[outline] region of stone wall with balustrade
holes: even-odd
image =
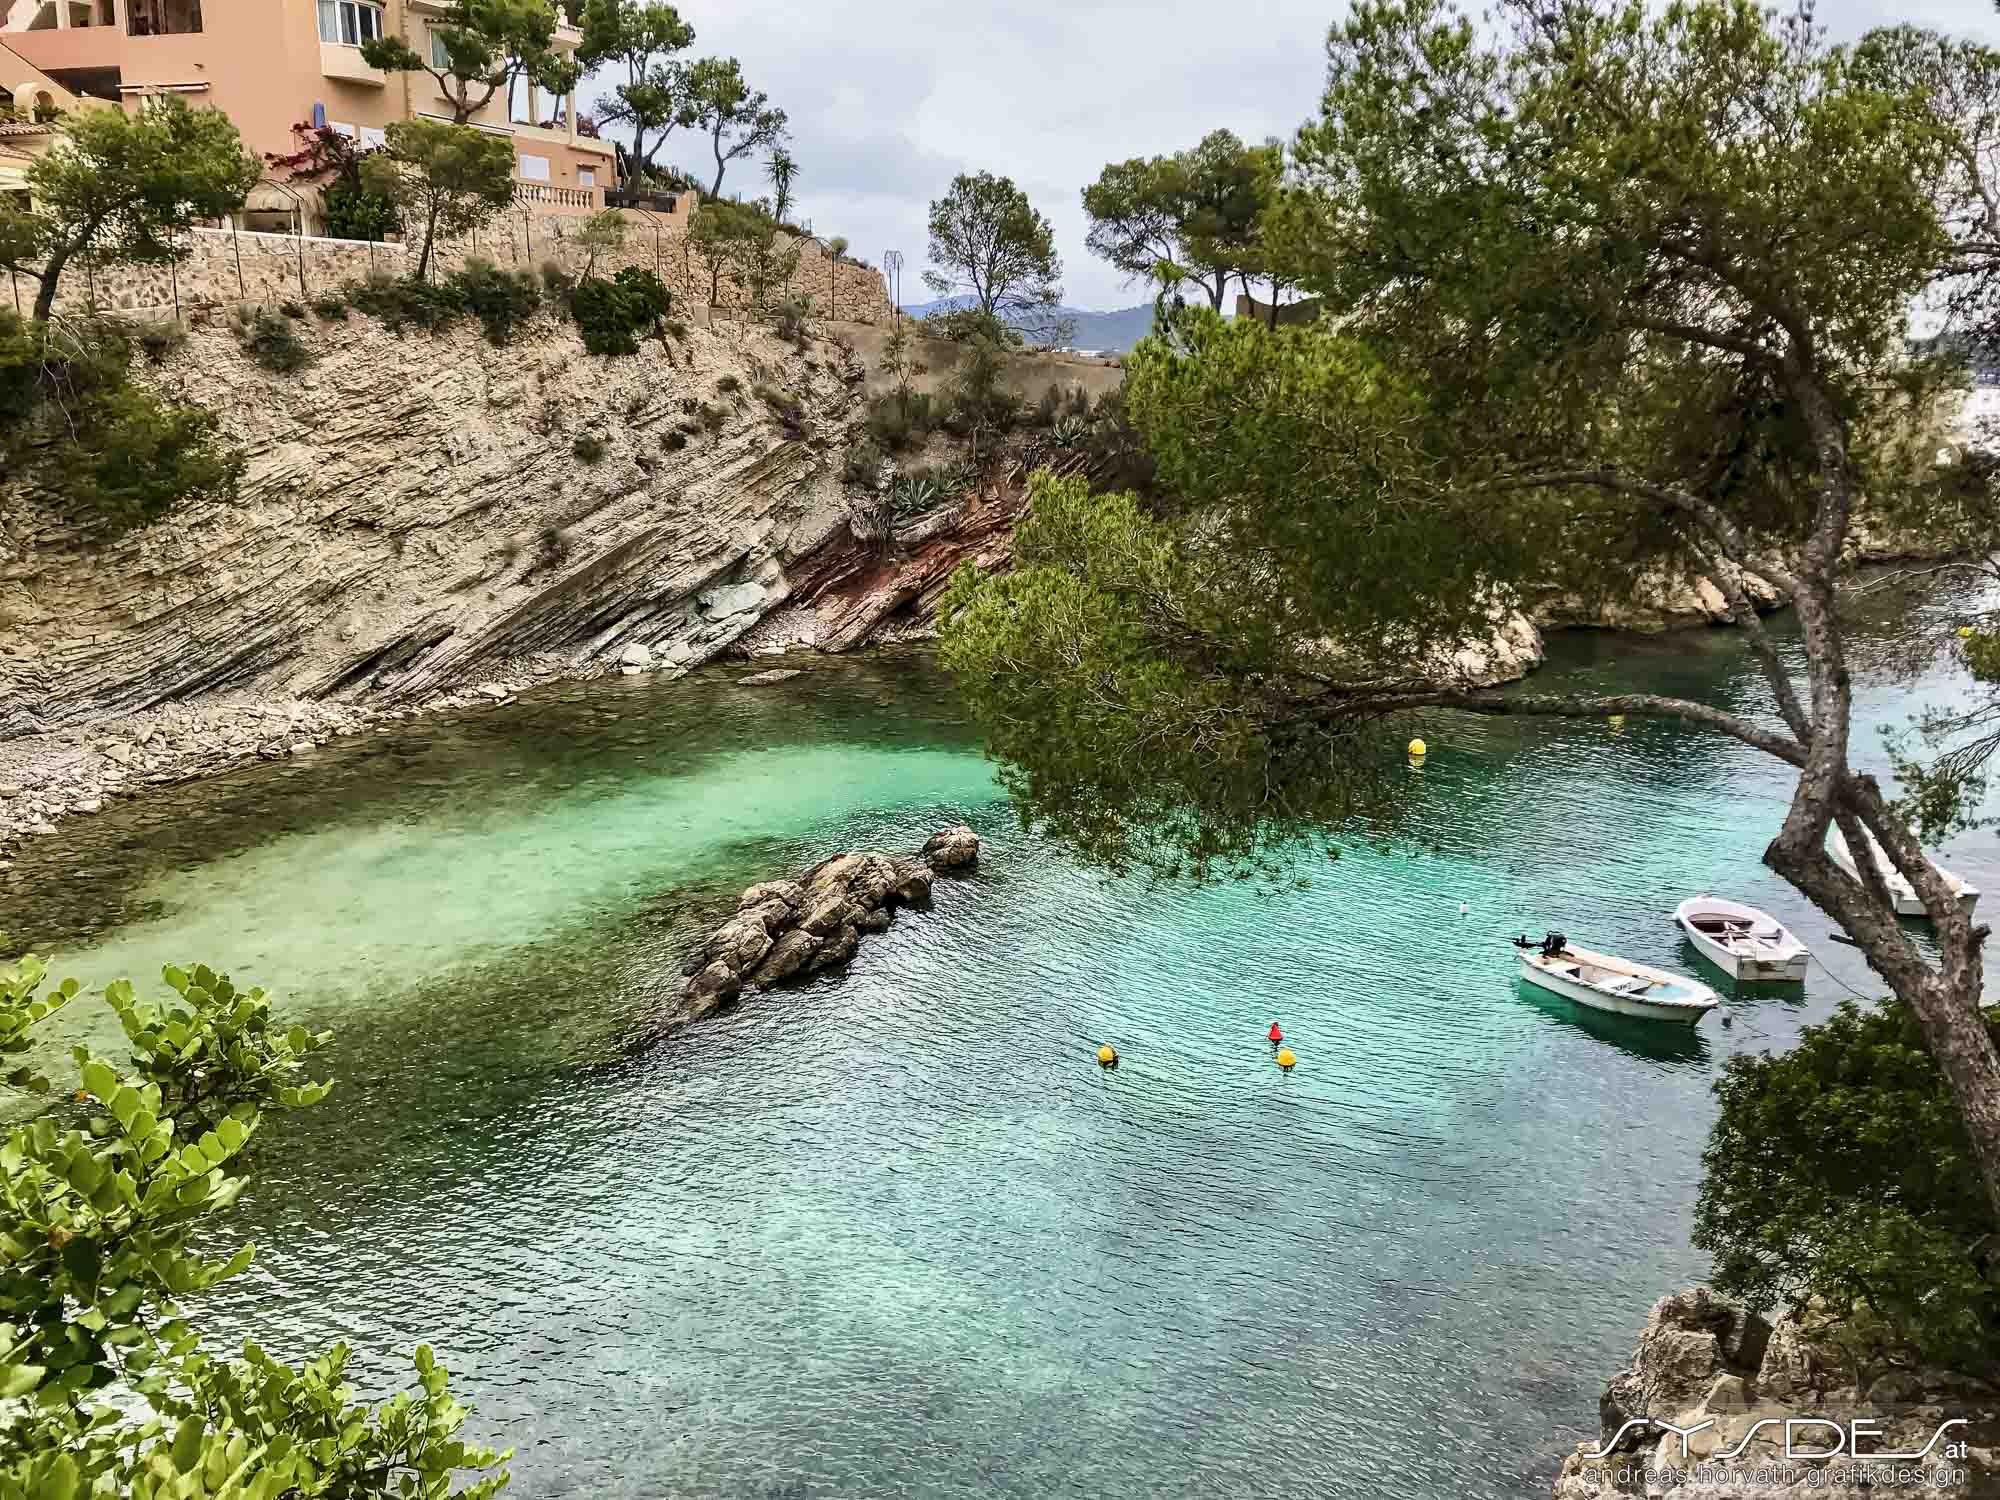
[[[406,275],[415,267],[416,249],[410,246],[228,230],[193,230],[187,256],[170,266],[97,265],[86,258],[69,266],[59,289],[56,311],[68,314],[112,313],[179,314],[199,307],[308,300],[373,274]],[[587,257],[578,237],[584,218],[540,213],[524,207],[497,218],[475,234],[440,244],[434,258],[440,272],[458,269],[471,257],[482,257],[504,268],[537,271],[551,261],[575,275]],[[608,275],[627,265],[654,269],[684,303],[707,304],[711,281],[706,263],[687,235],[684,218],[627,211],[625,245],[595,258],[596,274]],[[884,320],[891,310],[880,272],[845,256],[835,261],[817,240],[801,237],[799,266],[788,287],[789,294],[811,296],[816,313],[866,324]],[[37,287],[32,278],[10,274],[0,294],[23,312],[32,307]],[[718,303],[737,307],[750,301],[746,290],[725,275],[718,289]]]

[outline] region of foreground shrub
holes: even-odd
[[[200,407],[166,402],[128,379],[132,349],[120,331],[110,326],[25,323],[11,313],[0,313],[0,473],[23,475],[65,520],[90,533],[108,538],[156,520],[184,502],[233,498],[243,469],[242,456],[220,439],[216,417]]]
[[[654,328],[669,313],[672,293],[651,269],[627,266],[609,280],[593,277],[579,282],[568,292],[568,306],[588,352],[605,355],[628,355],[638,353],[638,334]]]
[[[190,1315],[205,1293],[250,1268],[255,1247],[217,1244],[214,1224],[239,1198],[253,1141],[269,1156],[264,1116],[317,1105],[332,1087],[305,1074],[305,1063],[332,1035],[278,1023],[263,989],[238,992],[226,976],[199,965],[162,971],[169,994],[160,1004],[140,1000],[132,983],[119,979],[101,993],[124,1031],[127,1068],[76,1045],[77,1076],[59,1091],[31,1065],[8,1075],[33,1112],[0,1146],[0,1246],[6,1247],[6,1324],[0,1327],[0,1392],[10,1399],[0,1425],[0,1492],[12,1496],[317,1496],[451,1493],[453,1473],[496,1469],[508,1456],[466,1446],[460,1434],[469,1411],[449,1395],[447,1373],[423,1345],[414,1354],[419,1386],[372,1410],[352,1401],[344,1343],[294,1368],[246,1342],[237,1361],[208,1347]],[[46,965],[32,955],[0,967],[0,1052],[29,1054],[34,1026],[81,995],[73,978],[45,991]],[[488,1500],[506,1481],[504,1470],[456,1492],[465,1500]]]
[[[1964,1125],[1907,1009],[1895,1001],[1865,1012],[1849,1002],[1824,1024],[1806,1027],[1790,1054],[1732,1057],[1714,1087],[1721,1109],[1705,1154],[1693,1242],[1716,1256],[1715,1285],[1760,1307],[1818,1301],[1841,1320],[1858,1353],[1898,1363],[1937,1363],[1990,1377],[2000,1374],[2000,1284],[1991,1275],[1994,1232]],[[2000,1011],[1987,1012],[1987,1025],[2000,1041]]]
[[[585,432],[577,435],[573,442],[572,448],[573,454],[579,462],[588,465],[595,465],[605,456],[607,449],[603,440],[593,433]]]

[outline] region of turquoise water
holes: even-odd
[[[445,1354],[485,1436],[517,1446],[516,1491],[527,1496],[1083,1495],[1504,1497],[1529,1492],[1594,1424],[1596,1395],[1655,1298],[1703,1273],[1686,1237],[1716,1068],[1732,1052],[1783,1045],[1867,976],[1757,857],[1780,818],[1784,778],[1752,753],[1670,725],[1435,723],[1403,840],[1299,868],[1303,889],[1162,887],[1090,873],[1018,829],[945,682],[922,654],[827,665],[785,685],[743,689],[732,672],[550,689],[507,711],[399,729],[69,824],[5,877],[0,921],[92,982],[196,957],[283,992],[295,1014],[338,1029],[333,1100],[280,1127],[238,1218],[262,1254],[211,1320],[297,1355],[338,1336],[357,1344],[364,1378],[385,1384],[419,1338]],[[866,946],[852,969],[675,1032],[662,1027],[683,950],[746,882],[857,842],[899,849],[962,817],[988,838],[983,869]],[[1774,910],[1825,960],[1801,995],[1734,996],[1693,1035],[1602,1017],[1517,985],[1507,938],[1551,926],[1634,958],[1692,968],[1667,916],[1695,890],[1721,891]],[[1543,683],[1641,687],[1755,707],[1762,695],[1728,632],[1655,639],[1560,637]],[[1860,662],[1871,724],[1955,689],[1948,672],[1913,669],[1904,637],[1921,601],[1879,600]],[[1948,849],[1955,868],[2000,891],[2000,847],[1983,835]],[[1301,1062],[1279,1075],[1262,1032],[1276,1016]],[[1090,1056],[1107,1039],[1124,1057],[1109,1075]]]

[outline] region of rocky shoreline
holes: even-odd
[[[695,950],[684,965],[686,1018],[695,1019],[749,991],[760,991],[849,962],[858,951],[864,934],[888,930],[900,908],[928,909],[934,873],[967,874],[977,867],[981,841],[971,828],[955,824],[933,834],[916,856],[896,856],[876,851],[849,851],[818,863],[795,880],[781,879],[753,884],[740,894],[736,913]]]
[[[1988,1497],[2000,1495],[2000,1391],[1942,1369],[1865,1368],[1843,1344],[1837,1323],[1787,1313],[1772,1320],[1703,1286],[1662,1298],[1652,1310],[1629,1365],[1611,1378],[1599,1402],[1599,1434],[1566,1457],[1552,1487],[1553,1500],[1609,1500],[1613,1497],[1682,1500],[1851,1500],[1897,1493]],[[1886,1463],[1907,1473],[1892,1481],[1868,1454],[1915,1454],[1929,1445],[1925,1458]],[[1866,1424],[1858,1456],[1851,1440],[1858,1423]]]

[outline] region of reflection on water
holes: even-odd
[[[1434,720],[1406,837],[1298,870],[1299,887],[1188,889],[1101,878],[1018,830],[944,684],[924,656],[827,666],[779,687],[741,688],[732,672],[551,690],[505,712],[424,725],[108,811],[40,847],[7,878],[4,919],[92,980],[196,956],[285,991],[293,1011],[339,1029],[334,1100],[278,1130],[240,1215],[264,1251],[220,1317],[293,1353],[344,1335],[375,1381],[420,1337],[448,1351],[484,1435],[518,1445],[517,1491],[530,1496],[835,1495],[1517,1496],[1594,1422],[1595,1396],[1655,1297],[1702,1274],[1686,1235],[1715,1070],[1735,1052],[1783,1045],[1868,976],[1757,859],[1782,815],[1783,769],[1677,725]],[[684,944],[747,881],[855,842],[905,848],[961,817],[990,840],[983,870],[866,947],[853,969],[675,1033],[659,1026]],[[1769,908],[1825,963],[1785,996],[1735,991],[1697,1033],[1599,1015],[1516,983],[1511,936],[1549,927],[1642,961],[1689,968],[1671,909],[1699,889]],[[1655,640],[1561,637],[1543,684],[1678,692],[1758,712],[1764,695],[1726,631]],[[1886,680],[1906,600],[1860,652],[1871,724],[1951,684]],[[1995,843],[1968,838],[1949,855],[1971,879],[2000,890]],[[1262,1033],[1277,1017],[1300,1064],[1281,1076]],[[1124,1060],[1106,1075],[1090,1055],[1105,1040]]]

